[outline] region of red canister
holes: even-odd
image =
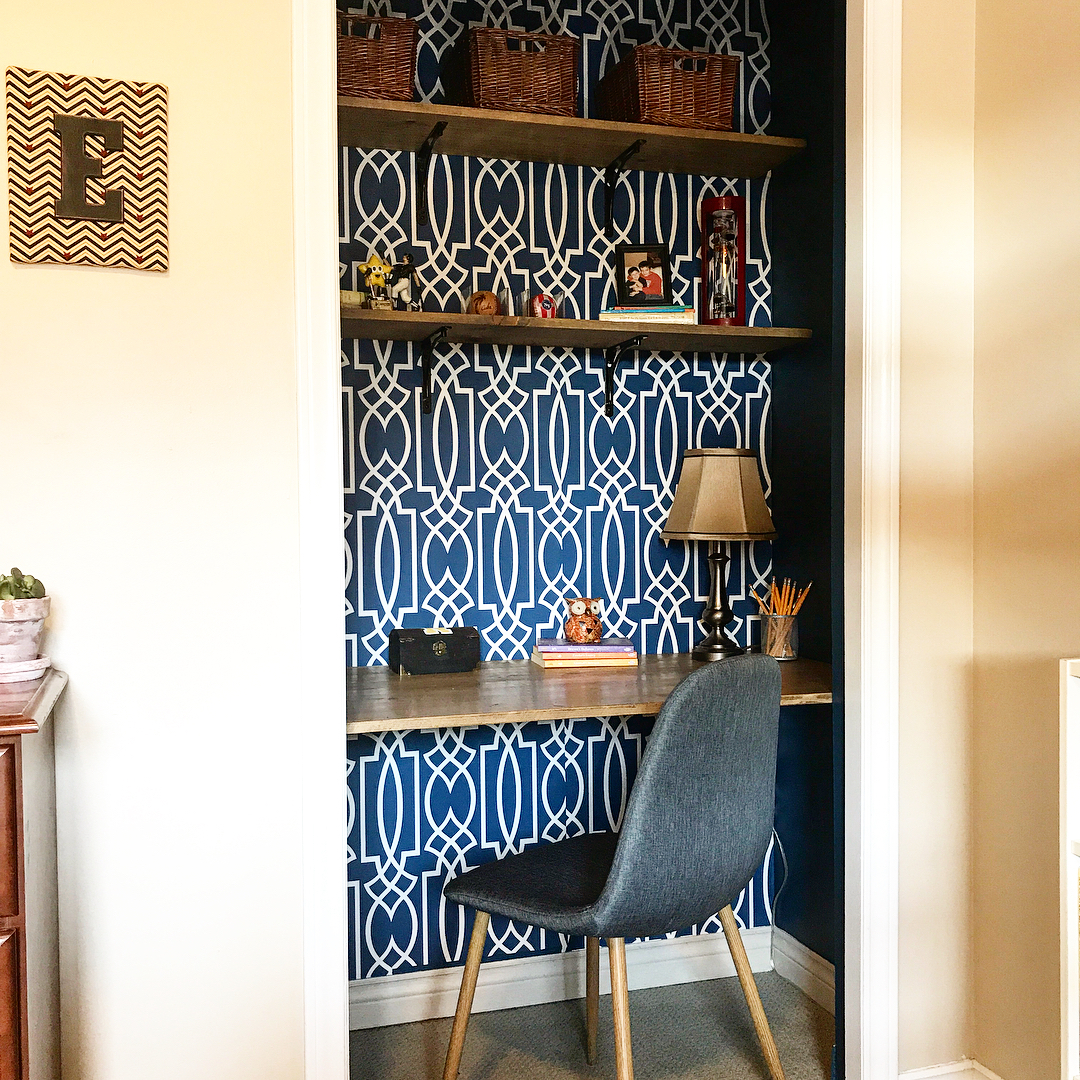
[[[533,317],[540,318],[555,318],[557,314],[557,305],[554,297],[549,294],[544,293],[540,293],[530,298],[530,312]]]

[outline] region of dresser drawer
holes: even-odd
[[[0,918],[11,918],[20,915],[18,868],[19,864],[19,803],[17,759],[18,747],[14,741],[0,741]]]
[[[21,1064],[22,1058],[22,1031],[19,936],[16,930],[0,930],[0,1076],[4,1080],[22,1078]]]

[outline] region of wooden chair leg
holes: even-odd
[[[607,938],[609,954],[615,1041],[617,1080],[633,1080],[633,1070],[628,993],[624,938]]]
[[[458,1001],[444,1068],[443,1080],[456,1080],[480,966],[490,920],[490,914],[477,910],[460,988]]]
[[[596,1065],[597,1032],[599,1011],[599,937],[586,937],[586,1015],[587,1037],[587,1061],[589,1065]]]
[[[772,1080],[785,1080],[777,1048],[771,1032],[735,917],[729,904],[719,912],[721,923],[739,978]]]

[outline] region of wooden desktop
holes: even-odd
[[[641,655],[638,667],[545,670],[527,660],[484,662],[468,673],[411,676],[395,674],[386,667],[347,668],[347,735],[384,731],[457,727],[510,722],[544,721],[609,715],[655,715],[672,689],[698,665],[689,654]],[[832,700],[831,665],[815,660],[799,659],[782,662],[782,705],[830,704]]]

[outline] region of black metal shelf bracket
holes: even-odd
[[[625,352],[631,351],[638,348],[644,340],[645,335],[639,335],[625,341],[609,347],[604,350],[604,381],[605,399],[604,414],[608,417],[613,416],[614,381],[617,368]]]
[[[435,346],[445,341],[450,327],[445,325],[439,327],[428,336],[420,342],[421,350],[422,383],[421,392],[421,408],[423,413],[428,414],[432,413],[432,400],[431,377],[433,359]]]
[[[605,234],[610,239],[614,239],[614,227],[613,206],[615,189],[621,177],[626,170],[627,163],[645,146],[645,139],[638,139],[618,156],[605,169]]]
[[[414,167],[414,189],[416,193],[416,213],[418,225],[426,226],[430,225],[430,215],[428,193],[430,163],[435,143],[442,135],[447,125],[447,121],[439,121],[434,126],[422,145],[416,152]]]

